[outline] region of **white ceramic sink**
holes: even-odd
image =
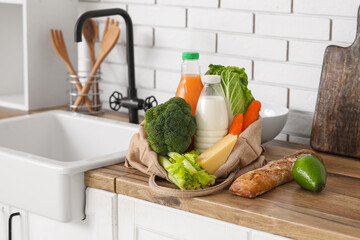
[[[125,161],[124,160],[132,135],[138,131],[138,125],[63,111],[51,111],[42,113],[0,120],[0,202],[14,206],[47,217],[64,222],[80,220],[84,218],[85,195],[84,172],[88,170]]]

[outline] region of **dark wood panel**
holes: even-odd
[[[311,145],[315,150],[331,153],[360,158],[360,64],[360,9],[359,7],[357,32],[355,41],[350,47],[328,46],[325,52],[323,66],[318,95],[311,136]]]

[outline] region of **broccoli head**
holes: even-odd
[[[169,152],[174,152],[183,153],[189,146],[191,142],[191,137],[196,133],[196,121],[191,112],[191,107],[183,98],[177,97],[173,97],[166,102],[155,107],[150,108],[145,114],[145,130],[148,135],[148,141],[152,149],[158,154],[165,155]]]

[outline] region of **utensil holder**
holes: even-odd
[[[101,73],[99,72],[95,75],[90,76],[88,72],[77,72],[77,76],[69,73],[67,75],[67,80],[71,88],[68,90],[69,98],[69,111],[73,111],[82,113],[93,114],[103,113],[102,103],[100,100],[100,95],[103,91],[99,87],[99,83],[102,79],[101,78]],[[76,85],[79,83],[74,79],[78,79],[82,86],[85,87],[85,84],[89,77],[92,77],[92,80],[89,92],[85,94],[81,94],[78,90]],[[74,105],[74,104],[78,96],[86,96],[90,99],[91,103],[91,107],[92,111],[89,111],[88,107],[84,103],[78,106]]]

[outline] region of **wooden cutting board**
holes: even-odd
[[[311,135],[310,143],[312,148],[319,151],[338,154],[353,157],[360,158],[360,63],[360,9],[359,7],[358,14],[357,34],[354,42],[350,47],[328,46],[325,52],[321,77]]]

